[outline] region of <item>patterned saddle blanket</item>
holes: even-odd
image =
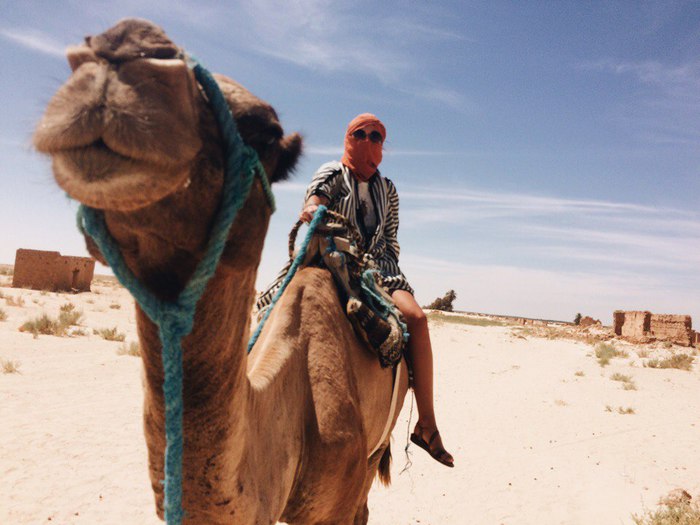
[[[408,338],[408,333],[403,317],[382,285],[381,276],[373,260],[365,255],[362,249],[362,240],[359,234],[343,216],[328,210],[324,223],[318,226],[307,248],[307,252],[302,266],[318,266],[327,268],[332,274],[338,286],[341,301],[345,306],[345,310],[357,336],[378,358],[382,367],[393,367],[401,360]],[[290,232],[290,258],[292,254],[298,225]]]

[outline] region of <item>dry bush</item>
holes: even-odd
[[[0,359],[0,364],[2,367],[4,375],[5,374],[20,373],[19,368],[21,364],[19,361],[8,360],[4,359]]]
[[[126,335],[117,331],[117,327],[112,328],[108,328],[94,329],[93,333],[100,336],[104,339],[110,341],[124,342]]]
[[[612,344],[600,342],[595,348],[595,354],[601,367],[607,366],[612,358],[617,357],[627,357],[627,353],[619,350],[615,348]]]
[[[121,305],[117,303],[113,303],[109,305],[110,310],[111,309],[120,309],[121,307]]]
[[[576,371],[574,375],[578,377],[584,377],[585,375],[586,374],[582,371]]]
[[[630,376],[625,375],[618,373],[616,373],[611,376],[611,380],[622,382],[624,390],[637,390],[636,386],[633,380]]]
[[[16,297],[10,296],[6,296],[5,299],[7,305],[9,306],[20,307],[24,307],[25,303],[24,299],[21,295]]]
[[[618,406],[618,413],[622,414],[623,415],[631,415],[635,414],[635,409],[631,407],[624,408],[620,406],[619,408]]]
[[[81,311],[71,311],[67,312],[63,311],[59,315],[59,322],[67,327],[74,326],[78,325],[83,315]]]
[[[635,525],[696,525],[700,524],[700,504],[697,502],[683,501],[678,501],[663,506],[655,511],[646,511],[642,516],[631,515]]]
[[[52,335],[62,337],[67,334],[68,325],[64,324],[57,319],[52,319],[45,313],[40,316],[26,322],[20,326],[19,331],[22,332],[31,332],[36,339],[39,334],[46,335]]]
[[[651,359],[645,363],[644,367],[655,368],[674,368],[688,371],[691,370],[694,358],[691,355],[680,353],[667,358],[659,360],[660,359]]]
[[[7,313],[2,309],[0,307],[0,321],[6,321],[8,317]]]
[[[128,355],[138,357],[140,357],[140,347],[138,342],[130,342],[129,344],[123,343],[117,351],[117,355]]]
[[[1,268],[0,269],[0,275],[7,276],[13,276],[14,271],[13,267],[3,267]]]

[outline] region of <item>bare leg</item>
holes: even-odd
[[[431,450],[439,450],[444,448],[439,434],[434,436],[437,429],[433,398],[433,358],[427,319],[423,311],[409,292],[402,290],[397,290],[392,293],[392,298],[406,320],[410,336],[408,346],[409,355],[413,365],[414,379],[414,390],[419,416],[415,431],[425,442],[430,444]],[[453,465],[453,457],[446,451],[440,458]]]

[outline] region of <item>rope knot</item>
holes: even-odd
[[[175,303],[167,303],[161,305],[159,316],[159,326],[164,336],[170,339],[175,339],[180,340],[192,331],[194,323],[194,313],[193,309],[182,308],[181,304]]]

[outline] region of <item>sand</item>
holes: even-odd
[[[700,495],[700,364],[690,371],[643,368],[645,348],[615,343],[629,354],[601,368],[590,344],[563,339],[543,339],[511,326],[476,326],[434,321],[431,325],[436,358],[436,407],[444,441],[456,457],[456,469],[442,467],[413,445],[410,449],[411,467],[403,472],[411,403],[408,397],[394,433],[393,484],[387,489],[376,484],[370,495],[370,524],[632,524],[632,514],[656,507],[659,498],[676,488],[682,487],[696,498]],[[0,325],[0,360],[19,363],[19,373],[0,373],[0,524],[157,524],[146,465],[146,451],[141,426],[141,359],[121,352],[136,336],[132,301],[124,290],[106,281],[93,286],[94,293],[71,295],[8,288],[8,277],[0,277],[0,291],[6,297],[23,298],[24,306],[10,306],[0,297],[0,307],[8,316]],[[21,333],[17,328],[25,321],[44,312],[56,318],[60,305],[71,302],[84,314],[81,328],[86,335],[59,337]],[[125,343],[104,340],[92,330],[115,327],[126,336]],[[622,382],[610,379],[615,372],[632,377],[636,390],[624,390]],[[634,413],[622,414],[619,409],[632,409]]]

